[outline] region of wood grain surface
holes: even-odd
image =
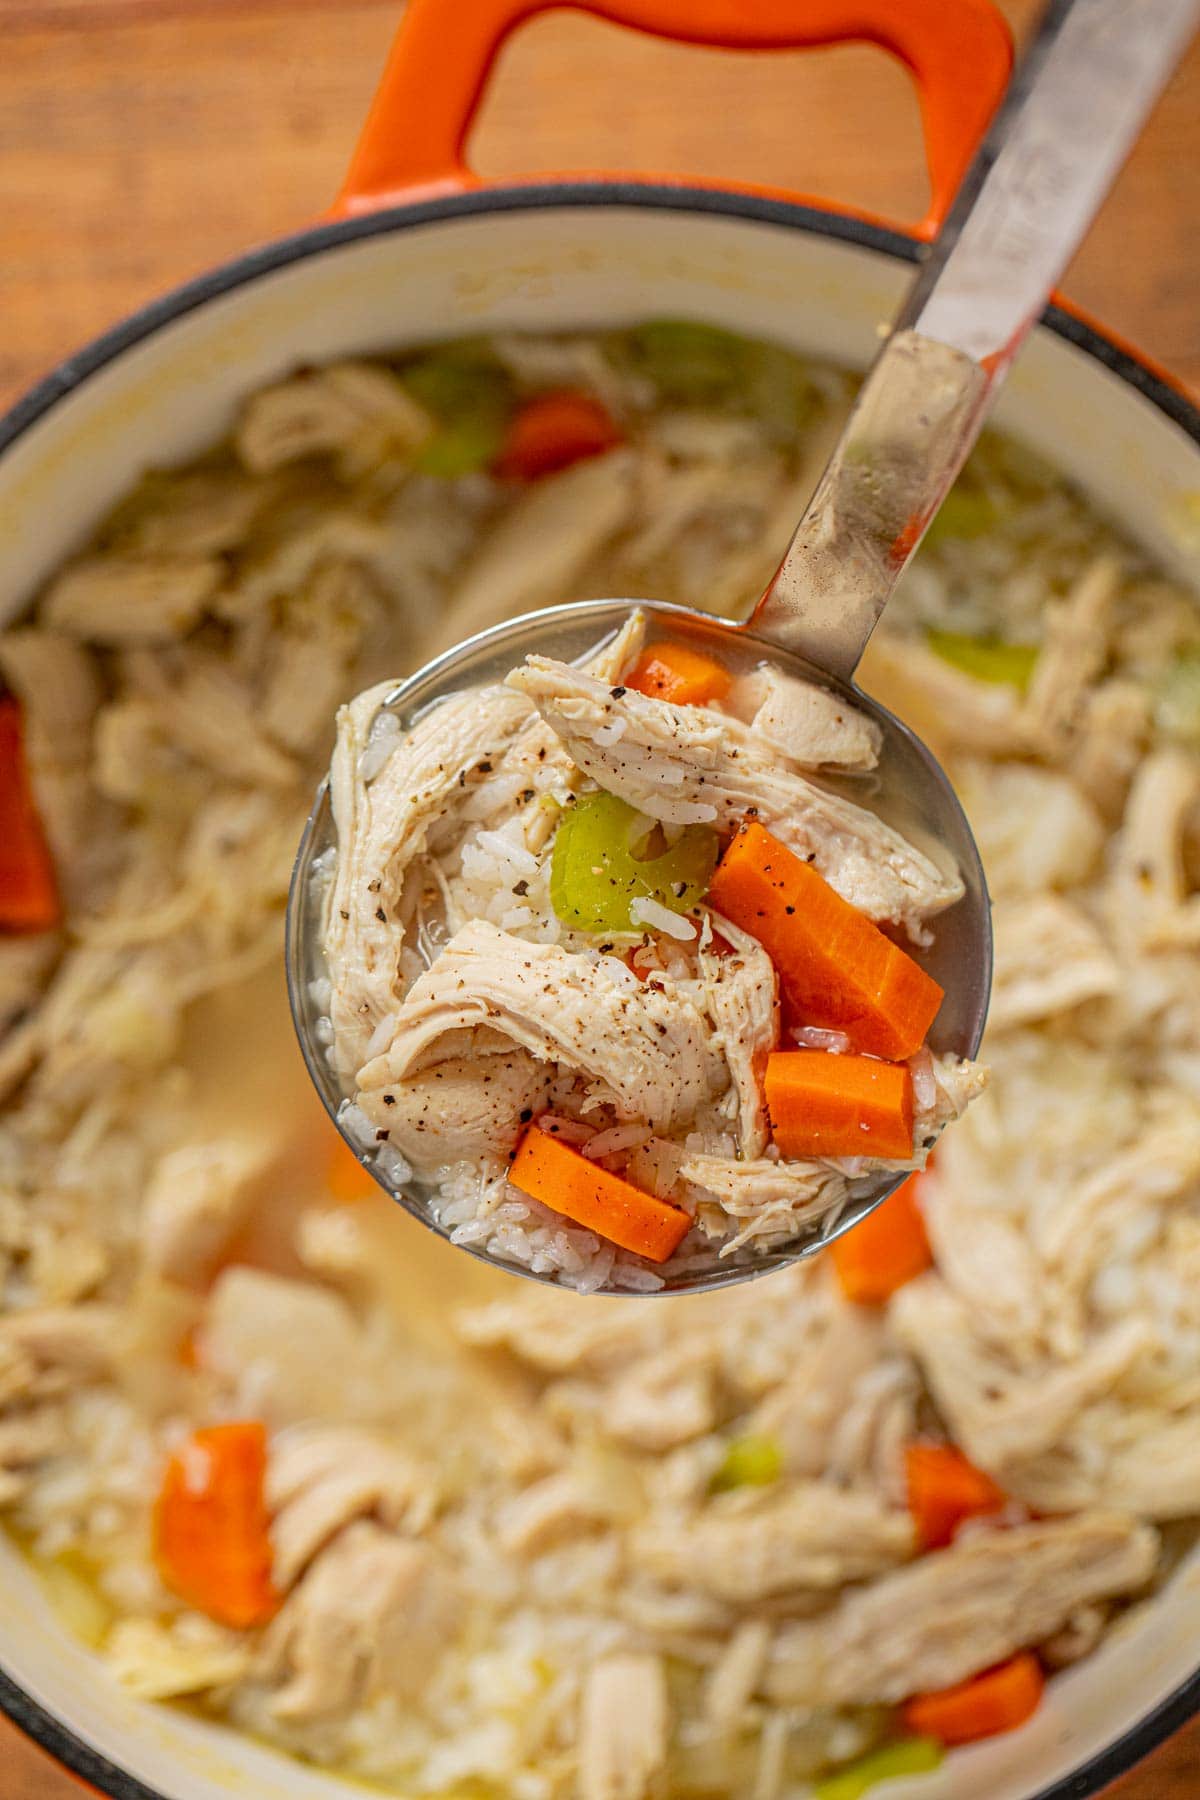
[[[397,18],[396,0],[0,0],[0,407],[82,342],[161,291],[252,244],[306,224],[335,193]],[[925,196],[915,101],[903,72],[871,48],[739,57],[655,44],[564,12],[534,21],[506,49],[472,143],[474,164],[487,174],[553,167],[657,168],[772,182],[911,218]],[[1200,49],[1192,49],[1065,282],[1067,292],[1190,384],[1200,386],[1200,239],[1193,220],[1200,194]],[[1112,1800],[1200,1800],[1200,1729],[1193,1726],[1111,1790]],[[80,1789],[10,1727],[0,1722],[0,1800],[78,1800]],[[1005,0],[1004,9],[1020,36],[1038,11],[1034,0]],[[453,54],[453,12],[468,0],[447,0],[447,54]]]

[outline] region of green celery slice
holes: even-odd
[[[719,847],[716,833],[705,826],[689,826],[675,844],[653,857],[640,859],[637,853],[654,828],[654,823],[615,795],[600,791],[584,795],[564,813],[557,830],[551,856],[550,899],[557,918],[573,928],[598,933],[640,930],[631,918],[630,905],[635,898],[651,899],[677,913],[686,913],[703,898],[715,867]]]
[[[928,646],[946,662],[981,681],[1014,686],[1022,693],[1027,690],[1039,655],[1039,645],[1017,644],[932,628],[927,631]]]
[[[783,1454],[781,1445],[775,1437],[759,1434],[748,1434],[728,1442],[723,1459],[710,1482],[712,1492],[722,1492],[746,1486],[769,1486],[779,1479],[783,1471]]]
[[[813,1790],[813,1800],[859,1800],[870,1788],[883,1781],[909,1775],[930,1772],[939,1767],[944,1757],[944,1747],[931,1737],[911,1737],[883,1746],[816,1784]]]

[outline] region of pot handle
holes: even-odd
[[[926,239],[934,236],[1007,84],[1012,62],[1011,34],[992,0],[410,0],[333,214],[360,215],[412,197],[459,192],[485,185],[464,161],[464,146],[494,59],[509,33],[528,18],[565,6],[626,27],[688,44],[744,50],[791,49],[865,39],[897,56],[910,71],[918,88],[931,190],[930,212],[913,230]],[[563,176],[541,174],[523,179],[553,180]]]

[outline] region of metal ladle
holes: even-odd
[[[930,1039],[934,1048],[972,1057],[980,1046],[990,987],[992,948],[988,892],[970,827],[936,758],[898,719],[854,684],[854,674],[875,624],[975,441],[1016,352],[1085,232],[1200,16],[1200,0],[1061,0],[1051,7],[944,226],[862,387],[835,450],[772,582],[744,626],[650,600],[608,600],[544,609],[479,634],[442,655],[397,687],[384,703],[405,726],[439,696],[501,677],[533,650],[568,662],[591,650],[639,605],[672,635],[759,656],[841,694],[880,726],[886,786],[904,798],[901,830],[956,864],[966,888],[962,898],[936,921],[933,947],[919,958],[947,991]],[[345,1098],[318,1034],[312,984],[321,967],[321,901],[312,877],[314,859],[336,843],[327,783],[322,783],[300,845],[288,905],[287,969],[293,1017],[310,1073],[334,1121]],[[828,1223],[776,1254],[744,1253],[668,1283],[667,1291],[708,1289],[747,1278],[819,1249],[869,1213],[903,1178],[887,1174],[868,1184]],[[398,1203],[447,1238],[417,1190],[391,1187],[368,1154],[363,1160]]]

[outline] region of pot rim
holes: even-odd
[[[364,214],[328,220],[251,249],[178,286],[130,314],[45,375],[0,419],[0,458],[34,426],[98,372],[175,320],[254,281],[339,245],[426,224],[496,212],[540,211],[558,207],[623,206],[742,218],[801,230],[916,263],[925,247],[908,233],[869,219],[814,204],[683,183],[583,178],[575,180],[494,186],[419,199]],[[174,1800],[113,1763],[22,1687],[0,1663],[0,1711],[64,1768],[110,1800]],[[1031,1794],[1028,1800],[1086,1800],[1135,1766],[1200,1711],[1200,1663],[1190,1675],[1136,1723],[1070,1773]],[[1079,349],[1126,382],[1200,446],[1200,408],[1153,363],[1080,312],[1055,302],[1044,310],[1039,325]]]

